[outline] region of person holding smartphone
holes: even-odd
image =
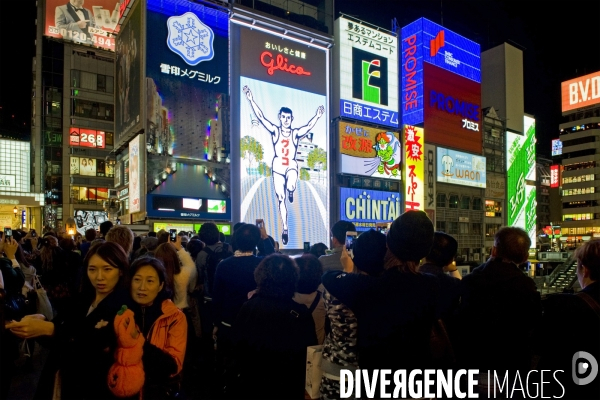
[[[346,236],[347,232],[356,232],[356,228],[354,224],[348,221],[340,220],[333,225],[331,229],[331,244],[332,254],[321,256],[319,259],[323,267],[323,271],[325,272],[333,270],[343,270],[343,266],[340,260],[344,248],[346,243]]]

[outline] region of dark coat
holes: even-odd
[[[442,318],[446,322],[453,314],[458,307],[460,302],[460,291],[461,285],[460,280],[443,272],[443,268],[431,263],[425,263],[419,268],[419,272],[434,275],[438,280],[440,284],[440,294],[438,298],[438,303],[436,309],[436,318]]]
[[[457,349],[459,364],[465,368],[485,370],[529,370],[531,363],[533,330],[541,318],[541,304],[540,295],[533,280],[524,274],[515,264],[503,262],[496,259],[492,259],[474,270],[461,281],[461,301],[456,320],[456,335],[452,337]]]
[[[591,399],[600,399],[600,377],[596,378],[593,382],[587,385],[575,385],[571,377],[573,356],[576,352],[583,351],[591,354],[600,364],[600,317],[584,300],[573,294],[549,295],[543,303],[544,313],[540,327],[536,335],[540,344],[540,358],[538,369],[564,370],[557,375],[564,388],[564,398]],[[600,304],[600,282],[596,282],[581,290]],[[553,384],[552,391],[548,391],[550,396],[560,397],[563,389]]]
[[[76,299],[71,302],[72,306],[54,319],[55,331],[53,338],[47,338],[44,344],[50,347],[50,353],[39,382],[35,399],[46,399],[51,398],[55,372],[60,369],[62,380],[62,399],[109,399],[114,398],[107,385],[107,377],[109,368],[114,362],[114,353],[117,343],[113,325],[115,316],[123,304],[131,304],[128,293],[124,291],[116,290],[103,299],[91,313],[87,315],[91,302],[84,299]]]
[[[257,294],[243,305],[233,326],[234,354],[239,375],[237,398],[252,398],[303,399],[306,361],[306,347],[318,344],[312,316],[306,307],[293,301],[291,297],[287,299],[275,298]]]
[[[439,284],[435,278],[428,274],[417,274],[401,272],[396,267],[385,271],[381,276],[377,277],[355,274],[347,274],[341,271],[330,271],[323,274],[322,282],[326,289],[355,313],[358,324],[359,365],[361,369],[404,369],[427,368],[430,364],[430,350],[429,345],[430,335],[435,316]]]

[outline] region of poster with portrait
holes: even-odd
[[[72,157],[74,156],[70,157],[70,174],[73,175],[79,175],[80,173],[80,161],[79,157]]]
[[[87,176],[96,176],[96,159],[92,158],[84,157],[80,157],[80,175]]]
[[[108,214],[104,211],[97,211],[75,210],[74,213],[75,220],[78,233],[85,235],[86,230],[93,229],[98,230],[100,224],[108,220]]]

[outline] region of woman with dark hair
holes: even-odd
[[[321,283],[321,277],[323,274],[323,268],[317,257],[311,254],[304,254],[295,260],[299,270],[299,277],[296,292],[293,298],[297,303],[305,305],[310,312],[314,321],[318,343],[322,345],[325,338],[325,323],[327,318],[323,298],[323,294],[319,287]]]
[[[294,398],[303,399],[306,355],[306,347],[317,344],[313,319],[306,307],[293,301],[299,271],[293,260],[286,255],[274,254],[263,259],[254,272],[257,289],[255,295],[243,305],[233,325],[233,334],[238,377],[238,381],[235,389],[240,390],[233,396],[248,398]]]
[[[69,307],[61,311],[52,322],[46,321],[42,315],[28,315],[19,322],[12,322],[6,325],[7,329],[20,338],[50,337],[51,350],[42,373],[35,398],[51,398],[57,370],[60,374],[62,399],[106,399],[114,397],[109,390],[107,383],[107,374],[113,362],[113,356],[117,343],[113,323],[115,317],[122,305],[131,303],[127,291],[128,263],[127,256],[121,247],[114,243],[106,242],[91,247],[84,261],[86,273],[83,278],[81,292],[75,300],[68,303]]]
[[[328,246],[323,243],[319,242],[311,246],[309,252],[313,255],[318,258],[322,256],[327,254]]]
[[[131,306],[135,316],[136,324],[146,340],[144,344],[142,360],[145,373],[145,382],[143,392],[143,399],[163,399],[177,396],[180,390],[181,375],[187,343],[187,323],[184,314],[170,299],[172,295],[167,271],[159,259],[148,257],[140,257],[131,266],[131,296],[135,304]]]

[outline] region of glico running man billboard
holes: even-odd
[[[99,47],[105,50],[115,51],[115,41],[120,15],[120,0],[88,0],[85,4],[83,0],[46,0],[44,35],[70,42]]]
[[[397,180],[401,179],[401,168],[402,146],[398,133],[350,123],[341,120],[338,124],[339,135],[340,165],[339,172],[349,174]]]
[[[414,125],[423,123],[424,89],[424,62],[431,64],[478,83],[481,83],[481,70],[480,45],[424,18],[421,18],[402,28],[401,32],[402,42],[400,60],[402,77],[400,90],[401,96],[401,107],[403,115],[402,119],[404,124]]]
[[[239,35],[239,53],[232,55],[232,59],[238,62],[233,68],[239,68],[238,80],[231,91],[238,90],[239,107],[234,107],[233,118],[239,121],[239,131],[232,134],[232,143],[239,143],[240,165],[240,220],[250,222],[264,218],[268,233],[281,243],[283,248],[296,249],[302,248],[304,242],[328,242],[329,220],[329,188],[328,171],[330,167],[328,152],[329,135],[328,66],[329,50],[311,46],[306,42],[295,41],[262,31],[235,24],[232,28],[232,35]]]
[[[397,128],[399,123],[398,104],[398,37],[378,28],[362,24],[340,16],[335,23],[336,46],[334,48],[334,57],[336,65],[334,83],[334,100],[335,108],[339,103],[339,113],[335,109],[334,116],[342,116],[393,128]]]
[[[506,143],[508,207],[508,226],[518,226],[528,231],[534,249],[536,242],[536,227],[537,223],[536,210],[536,163],[535,144],[536,140],[535,131],[535,119],[525,116],[524,121],[525,135],[516,134],[511,132],[507,132]]]

